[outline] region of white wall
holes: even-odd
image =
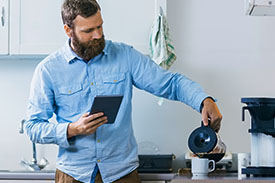
[[[250,152],[250,137],[248,132],[250,116],[246,114],[246,123],[241,122],[241,107],[240,98],[246,96],[269,96],[274,97],[275,91],[274,81],[275,75],[273,71],[275,67],[275,17],[249,17],[244,15],[244,1],[236,0],[227,1],[223,0],[202,1],[198,0],[169,0],[168,5],[168,19],[172,37],[178,58],[171,71],[183,73],[201,84],[209,94],[218,99],[218,104],[224,117],[221,132],[221,137],[227,145],[229,151],[236,152]],[[201,115],[182,103],[165,100],[162,107],[157,106],[158,98],[139,90],[135,90],[133,101],[133,120],[137,142],[149,141],[156,145],[161,153],[174,153],[179,160],[183,159],[184,154],[187,150],[187,139],[192,130],[200,125]],[[31,145],[26,135],[20,135],[18,131],[20,120],[25,118],[25,111],[28,97],[29,85],[34,68],[39,61],[30,61],[0,60],[0,114],[1,118],[0,139],[0,169],[20,169],[18,163],[23,156],[30,161],[31,155]],[[51,162],[49,169],[54,168],[56,147],[52,145],[38,146],[39,157],[44,156]],[[176,166],[183,166],[181,160]]]
[[[236,0],[229,1],[221,0],[204,1],[196,0],[174,0],[169,2],[168,7],[169,17],[172,34],[178,54],[178,62],[174,65],[174,69],[183,73],[202,84],[207,92],[218,99],[218,104],[224,117],[222,125],[221,134],[230,151],[237,152],[250,151],[248,128],[250,119],[248,114],[246,114],[246,123],[241,122],[241,107],[244,106],[240,103],[241,97],[254,96],[269,96],[274,97],[275,93],[275,88],[273,84],[275,76],[274,67],[275,69],[275,17],[253,17],[245,16],[244,1]],[[187,115],[186,117],[187,121],[191,121],[193,116]]]
[[[235,152],[250,152],[250,136],[248,132],[250,125],[250,117],[246,111],[246,122],[241,122],[241,115],[242,105],[240,101],[241,97],[258,96],[265,96],[274,97],[275,93],[275,87],[273,84],[275,76],[275,35],[275,17],[250,17],[245,15],[244,2],[239,0],[226,1],[216,0],[209,1],[191,0],[174,0],[168,2],[168,20],[172,37],[178,58],[176,62],[172,67],[172,71],[180,72],[200,83],[208,94],[218,99],[217,103],[223,115],[222,127],[220,133],[223,140],[226,143],[228,151]],[[200,115],[184,105],[169,101],[165,102],[163,107],[157,107],[155,98],[137,92],[136,99],[142,97],[147,100],[135,100],[136,104],[134,107],[134,117],[142,121],[146,121],[142,126],[135,121],[137,136],[138,140],[150,140],[159,146],[162,151],[175,153],[178,159],[183,159],[183,154],[187,149],[187,140],[191,131],[199,125],[200,119]],[[147,101],[143,108],[139,107],[143,101]],[[152,124],[149,127],[144,124],[147,122]],[[181,160],[176,166],[182,166]],[[143,130],[143,134],[139,133]]]
[[[28,138],[26,134],[19,134],[20,121],[26,117],[26,110],[27,102],[29,94],[29,89],[30,83],[35,66],[38,64],[39,60],[6,60],[0,59],[0,87],[1,85],[0,94],[0,136],[0,170],[6,169],[23,169],[19,164],[21,159],[24,158],[29,161],[31,161],[32,155],[32,145]],[[48,168],[54,168],[55,160],[56,148],[52,145],[46,145],[44,146],[38,145],[38,157],[39,159],[44,156],[52,163]]]

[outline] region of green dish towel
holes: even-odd
[[[162,9],[160,7],[160,13],[156,20],[154,22],[151,29],[150,38],[150,56],[152,60],[165,69],[169,69],[176,59],[176,55],[175,52],[174,47],[170,38],[169,31],[169,29],[167,21]]]
[[[176,60],[176,56],[175,52],[174,47],[170,38],[168,24],[165,16],[164,15],[162,8],[160,6],[160,13],[154,22],[151,29],[150,38],[150,46],[149,44],[150,50],[150,56],[153,61],[165,69],[168,70],[175,61]],[[164,99],[160,97],[158,101],[158,106],[162,106]]]

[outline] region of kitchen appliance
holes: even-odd
[[[207,158],[216,162],[220,161],[224,156],[226,151],[226,147],[224,143],[222,141],[219,135],[209,126],[204,126],[203,122],[201,122],[201,127],[196,128],[190,135],[188,141],[188,145],[190,150],[196,155],[201,158]]]
[[[256,16],[275,16],[275,0],[246,0],[245,5],[246,13],[247,15]]]
[[[241,98],[241,102],[247,104],[242,109],[242,120],[245,121],[245,110],[248,110],[251,116],[251,129],[248,130],[249,133],[251,133],[251,165],[247,167],[242,169],[242,174],[258,176],[270,176],[275,177],[275,119],[274,121],[275,115],[275,98],[253,98]]]
[[[139,161],[138,173],[171,173],[172,171],[172,163],[175,158],[176,158],[174,154],[142,154],[144,155],[140,154],[142,155],[138,155]]]

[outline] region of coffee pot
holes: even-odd
[[[200,158],[207,158],[216,162],[220,161],[224,156],[226,152],[226,146],[221,139],[218,133],[217,133],[208,125],[209,126],[204,126],[203,122],[201,122],[201,126],[192,131],[192,132],[189,137],[188,142],[188,146],[191,151],[197,156]]]

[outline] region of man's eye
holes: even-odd
[[[92,30],[91,30],[87,30],[83,32],[88,33],[92,32]]]

